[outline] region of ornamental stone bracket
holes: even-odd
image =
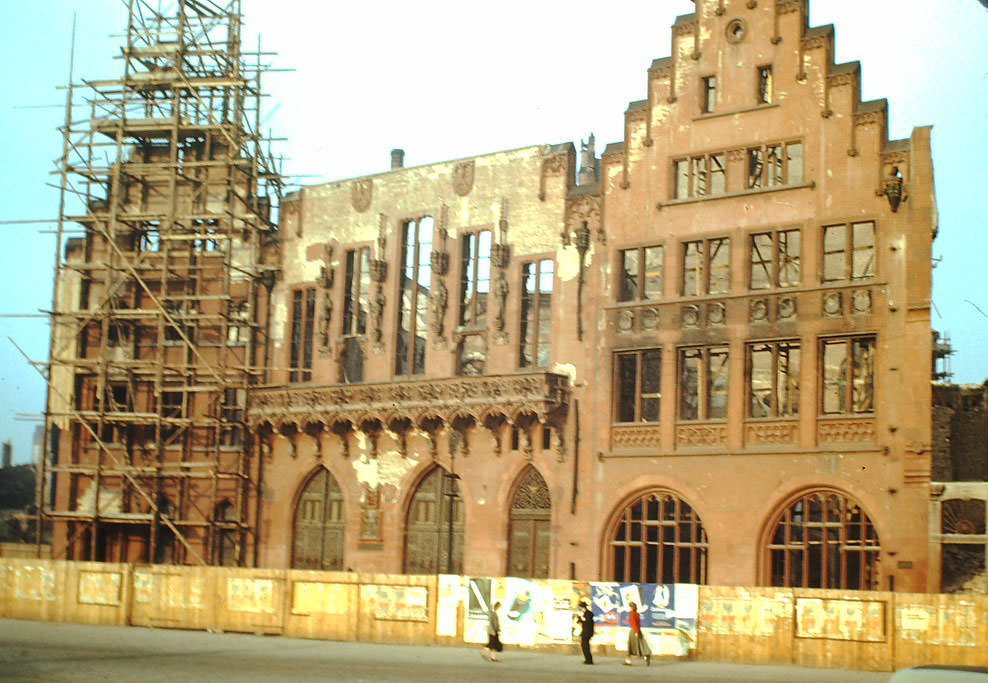
[[[466,377],[311,387],[273,387],[253,391],[247,422],[254,431],[268,425],[277,432],[303,430],[310,424],[328,425],[336,432],[345,424],[362,431],[366,424],[390,425],[401,420],[416,426],[429,422],[452,427],[458,421],[471,420],[478,426],[504,421],[513,425],[521,416],[532,416],[541,423],[561,423],[569,401],[568,377],[553,373],[527,373],[507,375]]]

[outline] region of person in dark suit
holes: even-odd
[[[581,627],[581,633],[580,638],[581,644],[581,648],[584,658],[584,664],[593,665],[593,660],[590,648],[590,641],[594,634],[594,621],[592,612],[588,604],[585,600],[581,600],[579,604],[581,611],[577,618]]]

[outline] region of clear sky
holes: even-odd
[[[628,102],[645,98],[647,69],[653,59],[670,54],[670,27],[677,15],[694,11],[691,0],[614,0],[608,3],[579,0],[503,0],[493,3],[433,0],[350,3],[303,0],[243,0],[247,44],[254,47],[259,32],[275,66],[293,71],[273,74],[267,79],[266,124],[281,138],[286,171],[305,184],[388,170],[390,148],[404,147],[408,166],[542,143],[576,142],[594,131],[599,149],[622,138],[623,114]],[[976,0],[811,0],[811,25],[836,25],[836,61],[862,61],[863,99],[889,98],[890,137],[907,138],[913,126],[932,124],[940,231],[934,246],[933,328],[949,334],[956,352],[952,361],[955,382],[981,383],[988,375],[988,266],[982,193],[988,192],[988,11]],[[60,155],[64,91],[56,89],[67,82],[73,14],[76,18],[75,80],[115,78],[120,75],[119,48],[127,4],[119,0],[46,0],[5,6],[0,31],[0,73],[4,87],[0,103],[0,221],[55,218],[58,200],[52,161]],[[0,227],[0,438],[14,441],[14,462],[28,462],[35,422],[16,419],[22,414],[39,416],[44,407],[44,383],[7,338],[15,340],[34,361],[45,361],[49,328],[45,317],[11,317],[49,310],[54,256],[50,222]]]

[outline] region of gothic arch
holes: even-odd
[[[549,573],[551,542],[551,495],[544,479],[534,466],[529,465],[519,473],[510,500],[508,531],[508,551],[507,564],[509,576],[528,578],[548,578]]]
[[[806,489],[788,498],[771,517],[763,537],[764,584],[775,586],[862,590],[880,589],[881,585],[881,546],[874,523],[855,498],[838,489],[818,487]]]
[[[465,507],[458,478],[439,465],[435,465],[420,476],[414,485],[406,510],[403,572],[407,574],[461,573],[463,564]],[[456,493],[450,505],[450,492]]]
[[[707,534],[695,509],[672,490],[656,487],[638,493],[628,499],[620,506],[610,525],[607,540],[607,570],[610,580],[625,582],[706,584],[708,544]]]
[[[300,487],[297,495],[293,525],[292,567],[300,569],[341,570],[343,566],[344,532],[345,526],[343,493],[336,479],[326,467],[317,467],[307,478]]]

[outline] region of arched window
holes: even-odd
[[[878,536],[870,519],[857,502],[841,493],[830,490],[817,490],[801,494],[790,502],[772,524],[767,551],[771,585],[775,586],[861,590],[878,589],[880,585],[880,546]]]
[[[673,492],[665,490],[651,490],[633,499],[622,512],[611,535],[610,547],[612,580],[622,582],[669,583],[705,583],[707,575],[707,535],[696,512]]]
[[[458,477],[439,467],[434,467],[419,483],[408,508],[406,524],[404,572],[410,574],[461,573],[464,541],[464,518],[463,505],[456,483]],[[452,553],[448,552],[452,545]]]
[[[533,467],[529,467],[523,473],[515,490],[511,505],[509,521],[508,574],[515,577],[532,578],[545,578],[549,576],[551,498],[548,488],[542,476]]]
[[[344,529],[343,496],[337,481],[327,469],[319,468],[304,485],[304,489],[298,499],[294,524],[294,541],[292,567],[302,569],[339,570],[343,568],[343,551]]]

